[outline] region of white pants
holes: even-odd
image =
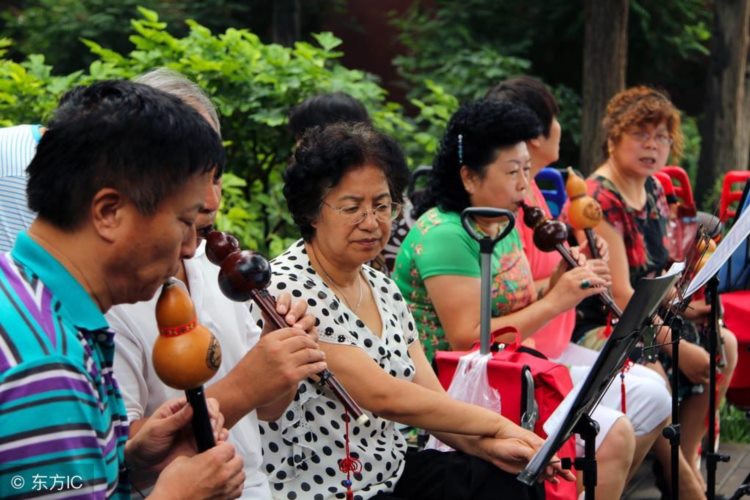
[[[650,433],[671,414],[671,396],[664,380],[658,373],[642,365],[633,365],[625,375],[626,401],[626,414],[631,422],[637,437]],[[622,416],[621,399],[621,383],[619,375],[612,383],[593,413],[592,418],[598,422],[600,429],[596,439],[596,447],[598,448],[617,419]],[[599,353],[571,342],[564,352],[555,361],[569,366],[572,380],[575,386],[583,383]],[[583,441],[577,438],[577,453],[583,455]]]

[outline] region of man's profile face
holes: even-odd
[[[153,215],[145,215],[139,212],[132,203],[123,209],[123,228],[117,244],[115,261],[117,264],[112,276],[118,278],[111,284],[117,287],[112,293],[114,299],[112,303],[131,303],[151,299],[160,286],[170,277],[175,275],[179,269],[181,259],[192,257],[197,247],[196,222],[203,207],[207,192],[213,189],[213,172],[194,175],[172,195],[161,201]]]
[[[212,230],[221,201],[222,191],[222,183],[221,176],[216,174],[216,169],[211,171],[212,181],[211,185],[207,187],[203,201],[203,207],[200,211],[196,219],[196,227],[198,243]]]

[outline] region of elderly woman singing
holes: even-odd
[[[318,330],[328,366],[370,417],[368,424],[345,423],[345,409],[328,393],[308,381],[300,384],[291,407],[279,421],[263,424],[264,458],[274,494],[282,498],[345,498],[496,498],[500,491],[508,498],[533,498],[543,493],[539,487],[527,488],[514,478],[542,442],[539,437],[517,426],[495,412],[451,399],[442,389],[423,352],[412,317],[399,290],[392,281],[364,264],[380,253],[389,236],[392,220],[399,213],[401,197],[408,173],[402,152],[393,140],[364,124],[315,128],[304,135],[285,174],[284,196],[303,237],[273,262],[272,294],[287,292],[307,300],[310,312],[319,319]],[[417,452],[407,451],[406,441],[395,422],[427,429],[459,452],[444,453],[433,450]],[[559,474],[570,480],[573,476],[556,465],[548,467],[547,478]]]

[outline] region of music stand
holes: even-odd
[[[740,226],[738,235],[731,244],[733,248],[728,257],[708,283],[707,299],[710,303],[711,309],[709,340],[709,351],[711,356],[709,416],[709,451],[706,462],[707,470],[707,497],[711,500],[715,499],[716,471],[718,461],[727,461],[729,457],[715,452],[716,445],[714,431],[715,425],[715,409],[717,402],[715,398],[716,375],[714,363],[718,337],[719,327],[718,323],[720,306],[718,298],[718,294],[735,291],[750,289],[750,241],[747,236],[748,228],[748,207],[750,203],[750,181],[744,187],[742,196],[738,204],[736,220],[728,234],[733,233],[736,227]],[[741,484],[730,498],[736,500],[750,493],[750,474],[748,474]]]
[[[595,441],[598,425],[589,416],[623,366],[633,348],[640,339],[643,328],[648,325],[657,308],[678,277],[684,266],[680,264],[672,267],[665,275],[655,278],[643,278],[637,284],[634,293],[616,326],[600,352],[585,381],[571,392],[547,421],[552,425],[548,432],[548,438],[517,478],[527,485],[535,484],[545,467],[562,444],[574,433],[578,433],[585,440],[585,456],[575,460],[575,468],[582,471],[586,500],[593,500],[596,483]]]
[[[715,438],[714,434],[716,401],[716,363],[717,351],[720,344],[718,321],[719,308],[718,299],[718,292],[730,289],[726,286],[721,286],[719,282],[720,274],[742,243],[746,242],[750,233],[750,210],[744,210],[720,242],[713,254],[695,276],[684,293],[684,299],[688,298],[703,286],[708,285],[707,294],[711,307],[711,316],[709,320],[709,352],[711,364],[709,374],[709,427],[708,432],[709,450],[706,456],[707,478],[707,496],[709,500],[715,499],[715,481],[717,462],[722,461],[728,461],[729,457],[715,452]]]

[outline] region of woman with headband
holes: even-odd
[[[671,398],[663,379],[657,374],[644,366],[632,365],[624,375],[623,384],[614,383],[606,394],[602,404],[624,411],[633,425],[636,437],[635,465],[640,463],[647,452],[655,445],[657,456],[668,467],[669,455],[667,442],[658,438],[662,428],[669,423],[666,419],[671,405]],[[542,168],[558,161],[561,132],[560,124],[557,120],[559,109],[555,98],[542,82],[527,76],[512,78],[500,83],[488,92],[487,97],[496,100],[508,100],[526,105],[537,117],[543,125],[541,134],[527,142],[531,163],[530,188],[527,192],[526,202],[543,210],[548,218],[550,214],[545,200],[534,179]],[[572,309],[557,316],[532,335],[535,348],[550,358],[570,366],[574,381],[585,375],[596,359],[598,352],[573,343],[572,337],[576,322],[576,311]],[[542,252],[533,242],[533,230],[519,222],[518,229],[537,289],[537,296],[543,296],[561,260],[560,254],[556,252]],[[589,264],[608,266],[608,252],[602,252],[603,258],[599,261],[588,260]],[[626,406],[625,411],[621,406],[622,388],[626,391]],[[663,421],[657,421],[654,416],[661,416]],[[602,239],[598,238],[596,243],[603,243]]]
[[[425,349],[431,357],[436,350],[467,350],[479,339],[479,244],[465,232],[460,221],[460,211],[471,206],[487,206],[510,210],[517,213],[527,194],[531,166],[527,142],[541,135],[542,129],[536,116],[527,107],[512,101],[482,100],[462,106],[451,118],[433,167],[423,212],[402,245],[394,277],[414,313]],[[607,273],[599,275],[586,266],[569,270],[563,265],[559,266],[546,293],[538,296],[517,228],[495,246],[493,254],[491,331],[506,326],[515,326],[523,338],[528,338],[556,316],[575,307],[582,299],[598,294],[608,283]],[[600,406],[593,415],[602,428],[597,438],[597,459],[600,469],[597,494],[604,498],[618,498],[623,490],[633,461],[635,441],[631,425],[621,412]],[[475,220],[477,228],[485,234],[494,235],[501,229],[499,220]],[[586,260],[574,250],[574,254],[582,263]],[[664,420],[665,414],[652,427]]]

